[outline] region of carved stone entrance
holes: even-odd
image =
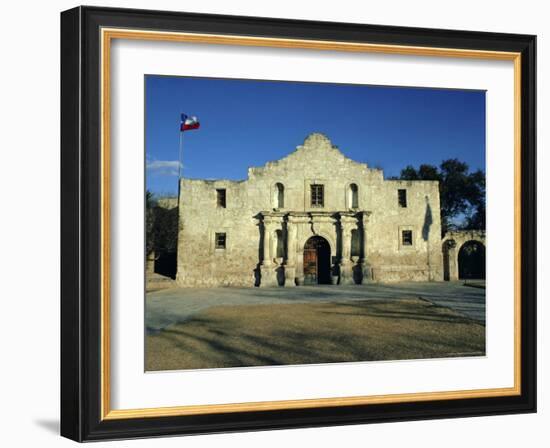
[[[325,238],[318,236],[313,236],[306,241],[303,254],[304,280],[304,284],[308,285],[317,284],[331,284],[331,262],[330,258],[331,254],[330,246]]]

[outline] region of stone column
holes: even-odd
[[[458,256],[458,252],[456,249],[456,242],[455,245],[451,245],[448,249],[449,253],[449,281],[459,281]]]
[[[362,279],[362,284],[366,283],[372,279],[372,275],[368,260],[367,254],[368,250],[367,245],[368,240],[367,229],[367,224],[370,216],[370,212],[363,212],[361,216],[361,231],[362,229],[361,238],[361,242],[362,246],[361,251],[361,258],[359,261],[361,267]]]
[[[289,216],[287,222],[287,246],[286,261],[284,269],[285,275],[285,287],[292,287],[296,286],[296,255],[297,233],[297,225],[294,218],[291,216]]]
[[[305,230],[311,228],[309,214],[304,212],[296,212],[289,216],[289,221],[295,230],[294,245],[289,244],[289,252],[293,251],[290,257],[294,257],[295,275],[295,284],[301,287],[304,283],[303,260],[303,242],[299,243],[308,232]]]
[[[267,218],[264,218],[263,223],[263,258],[262,265],[267,265],[272,262],[271,251],[271,223],[268,223]]]
[[[340,265],[340,284],[354,284],[353,273],[353,263],[351,259],[351,231],[356,225],[356,220],[353,216],[345,215],[340,215],[340,223],[342,243],[342,255]]]
[[[443,262],[444,280],[453,281],[458,281],[458,256],[456,248],[456,241],[453,239],[448,239],[443,243],[442,250]]]
[[[260,270],[261,274],[260,287],[273,287],[278,286],[277,275],[276,270],[278,266],[274,261],[276,255],[274,252],[274,234],[278,226],[280,229],[281,220],[280,218],[267,215],[263,215],[263,230],[264,234],[263,247],[263,258]]]

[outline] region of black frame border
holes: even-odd
[[[76,441],[81,441],[291,428],[536,412],[536,60],[536,36],[526,35],[295,20],[94,7],[78,7],[61,13],[61,373],[61,435]],[[515,52],[521,53],[521,381],[521,395],[486,398],[458,399],[407,403],[375,404],[304,409],[112,420],[101,420],[101,345],[101,267],[100,234],[101,228],[100,127],[101,84],[100,31],[102,27],[302,39]]]

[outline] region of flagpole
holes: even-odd
[[[179,183],[181,178],[182,170],[182,162],[183,142],[183,132],[184,131],[180,130],[179,141],[179,149],[178,168],[178,185]]]

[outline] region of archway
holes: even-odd
[[[471,240],[464,243],[461,247],[458,254],[459,279],[485,279],[486,274],[485,253],[485,246],[477,241]]]
[[[331,284],[330,265],[331,251],[328,241],[324,238],[319,236],[313,236],[306,241],[304,248],[303,258],[304,278],[304,284],[308,285],[315,284]]]

